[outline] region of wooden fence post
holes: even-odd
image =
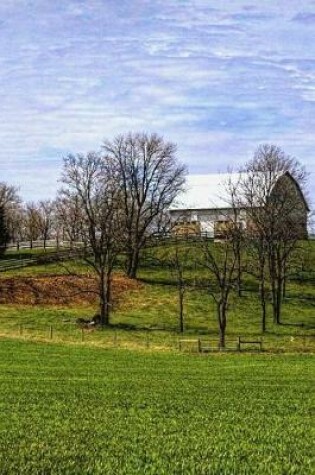
[[[49,332],[49,337],[51,341],[53,338],[53,329],[52,325],[50,325]]]

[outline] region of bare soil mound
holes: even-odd
[[[17,277],[0,279],[0,304],[42,305],[71,305],[94,304],[98,302],[97,289],[97,282],[94,277],[86,275],[87,276],[59,275],[55,276],[47,275],[49,276],[29,277]],[[113,279],[112,288],[112,295],[114,305],[119,303],[126,292],[139,289],[142,285],[136,281],[120,275],[115,275]]]

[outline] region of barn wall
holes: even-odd
[[[209,209],[209,210],[171,210],[171,216],[174,222],[186,223],[198,223],[201,232],[206,232],[210,234],[210,236],[214,236],[215,223],[219,221],[230,221],[233,217],[233,211],[230,209],[213,210]],[[246,223],[246,214],[244,211],[240,211],[240,221]],[[187,227],[188,231],[191,227]],[[183,230],[183,227],[179,228]]]

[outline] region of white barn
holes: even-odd
[[[230,194],[230,185],[237,185],[240,179],[240,175],[236,173],[221,174],[193,175],[188,175],[186,182],[186,191],[180,194],[170,210],[171,218],[176,224],[177,229],[182,229],[189,233],[200,232],[205,232],[214,237],[220,236],[225,223],[233,218],[234,211],[232,206]],[[301,204],[303,227],[305,227],[305,235],[307,235],[307,218],[309,210],[306,200],[298,184],[292,176],[288,173],[283,173],[277,178],[277,182],[280,180],[288,180],[300,198]],[[238,214],[238,220],[241,226],[246,226],[246,209],[239,209]]]

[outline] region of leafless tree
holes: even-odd
[[[60,196],[57,198],[55,206],[56,206],[56,234],[58,242],[61,236],[63,240],[69,240],[71,249],[74,245],[82,240],[83,231],[82,229],[83,217],[81,205],[79,197],[76,195],[71,196]]]
[[[280,323],[285,281],[291,255],[297,247],[299,240],[305,238],[307,234],[307,221],[308,207],[302,189],[307,176],[304,169],[297,160],[287,155],[277,146],[265,144],[259,147],[254,156],[241,173],[240,198],[241,205],[246,211],[247,226],[246,230],[250,248],[255,250],[259,266],[258,274],[260,287],[260,296],[262,308],[262,329],[266,330],[266,289],[267,275],[270,287],[274,323]]]
[[[54,214],[55,210],[55,206],[52,200],[44,200],[39,202],[37,210],[38,222],[38,227],[40,232],[40,236],[43,240],[44,249],[46,249],[46,245],[47,241],[50,237],[53,227],[54,220],[55,216]]]
[[[190,268],[189,265],[191,254],[191,248],[179,237],[176,236],[172,246],[164,251],[160,256],[158,260],[165,268],[169,268],[176,281],[178,296],[178,316],[179,332],[184,333],[185,314],[184,316],[184,303],[186,291],[190,282],[189,272]]]
[[[39,211],[38,204],[34,202],[28,202],[25,207],[24,220],[24,226],[26,239],[30,241],[30,247],[32,250],[34,241],[38,240],[41,236],[40,223],[40,215]]]
[[[0,205],[3,206],[7,206],[13,203],[18,203],[20,202],[20,198],[18,194],[18,189],[15,187],[4,182],[0,182]]]
[[[139,255],[145,244],[147,238],[155,232],[159,232],[165,225],[165,218],[168,209],[185,183],[185,166],[179,163],[176,157],[176,147],[172,142],[167,142],[161,137],[155,134],[138,133],[117,136],[112,142],[106,141],[103,146],[105,162],[113,162],[119,171],[119,184],[122,200],[122,208],[125,232],[124,237],[127,260],[126,266],[128,277],[136,278],[139,262]]]
[[[242,296],[242,291],[244,263],[245,249],[246,244],[245,237],[245,211],[242,207],[242,204],[239,196],[240,176],[238,180],[232,179],[230,174],[230,177],[225,184],[227,195],[227,203],[229,207],[226,216],[226,231],[224,237],[228,238],[232,245],[232,249],[235,255],[236,265],[237,283],[236,287],[239,298]]]
[[[226,331],[229,300],[233,289],[235,289],[237,281],[237,256],[233,248],[233,235],[229,233],[229,229],[232,230],[234,225],[232,217],[231,219],[224,238],[217,242],[210,241],[205,239],[202,245],[202,250],[203,256],[200,264],[207,270],[209,275],[207,288],[216,305],[217,316],[219,331],[219,344],[220,348],[225,348]]]
[[[121,250],[122,218],[120,198],[120,190],[117,184],[117,169],[111,160],[104,161],[100,155],[94,152],[83,155],[70,155],[65,158],[62,179],[64,186],[59,194],[66,203],[72,203],[75,207],[79,204],[81,211],[79,216],[82,238],[85,244],[86,252],[83,259],[94,271],[98,281],[98,290],[100,313],[100,321],[103,326],[109,324],[111,304],[111,288],[113,268],[117,255]]]
[[[21,217],[22,213],[21,200],[17,188],[4,182],[0,182],[0,206],[3,211],[5,225],[8,233],[8,239],[15,241],[18,238],[21,231]]]

